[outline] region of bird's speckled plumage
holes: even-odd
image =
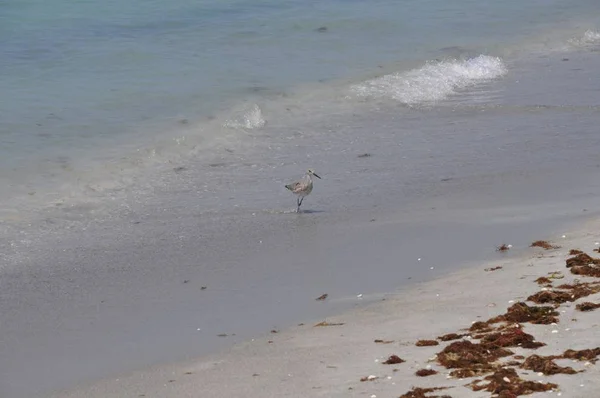
[[[313,188],[313,183],[312,176],[322,179],[310,168],[303,177],[299,180],[284,186],[289,190],[298,196],[297,201],[297,212],[300,212],[300,207],[303,201],[304,197],[308,196],[312,192]]]

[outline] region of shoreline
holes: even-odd
[[[503,64],[510,64],[534,57],[535,52],[516,56],[506,49],[497,53],[462,49],[458,55],[443,56],[444,48],[440,48],[433,58],[426,57],[417,61],[392,62],[382,75],[381,65],[373,65],[368,73],[332,80],[327,90],[315,82],[292,88],[284,94],[279,93],[264,97],[256,96],[245,97],[217,112],[210,112],[206,115],[187,118],[171,116],[172,122],[163,121],[155,128],[163,133],[147,142],[124,142],[121,146],[128,149],[123,152],[116,151],[106,163],[96,161],[85,166],[80,165],[82,159],[56,154],[57,158],[66,158],[65,163],[50,164],[52,174],[37,177],[40,181],[32,179],[27,185],[15,185],[20,178],[13,176],[6,181],[12,192],[3,201],[11,205],[0,209],[0,222],[11,228],[22,228],[29,223],[39,223],[50,217],[70,219],[60,212],[67,207],[72,208],[69,213],[85,218],[90,210],[100,212],[114,200],[124,201],[129,194],[147,194],[145,186],[132,184],[161,176],[163,180],[158,185],[164,185],[177,174],[194,164],[196,158],[201,157],[205,166],[219,168],[229,164],[234,150],[252,156],[253,140],[247,140],[247,136],[260,137],[265,134],[264,124],[283,124],[287,126],[296,126],[308,117],[315,118],[317,111],[325,105],[330,106],[327,112],[321,112],[320,118],[339,113],[351,114],[370,111],[363,104],[369,96],[350,94],[356,87],[398,75],[408,75],[425,70],[431,62],[449,64],[443,69],[460,69],[465,68],[465,59],[472,61],[482,57],[500,58]],[[448,76],[458,84],[435,100],[424,98],[414,102],[405,102],[389,99],[390,93],[380,99],[377,95],[370,99],[391,101],[388,105],[426,107],[438,101],[452,101],[455,96],[467,89],[477,89],[507,78],[506,71],[496,71],[485,78],[473,78],[469,75]],[[598,34],[595,30],[577,28],[556,42],[554,46],[541,52],[550,58],[558,51],[565,56],[588,50],[597,44]],[[321,106],[310,105],[315,94],[307,88],[321,94]],[[43,169],[38,160],[32,161],[37,169]],[[463,86],[457,83],[466,80],[473,79]],[[484,70],[489,61],[478,67]],[[200,136],[197,131],[211,132]],[[36,173],[27,170],[29,178]],[[49,181],[53,181],[50,187],[43,184]],[[267,141],[261,145],[273,145]],[[538,49],[539,43],[531,46]],[[63,186],[59,191],[55,186]],[[55,175],[61,178],[54,181]]]
[[[228,166],[206,167],[199,163],[178,172],[171,170],[172,183],[153,193],[150,202],[134,196],[118,214],[107,218],[89,209],[89,218],[80,219],[78,208],[58,207],[56,212],[71,221],[49,218],[42,229],[17,230],[4,244],[0,297],[4,305],[0,322],[0,386],[4,396],[31,398],[36,394],[102,380],[157,365],[203,357],[230,344],[307,319],[344,312],[363,294],[362,304],[368,303],[371,293],[386,292],[480,261],[499,258],[493,249],[504,242],[516,245],[510,252],[519,255],[531,241],[545,237],[597,215],[598,180],[597,89],[592,83],[598,59],[593,52],[583,51],[564,60],[560,54],[515,65],[509,79],[469,92],[430,110],[397,110],[391,106],[347,120],[335,114],[327,124],[310,120],[287,136],[271,135],[280,144],[263,163],[231,153],[237,160]],[[293,199],[282,185],[306,166],[301,154],[310,154],[310,164],[327,179],[309,199],[309,213],[297,215],[286,212]],[[222,189],[212,190],[205,186],[205,172],[222,181]],[[264,132],[277,133],[282,127],[269,123]],[[330,295],[325,303],[313,300],[324,292]],[[474,100],[485,99],[480,108]],[[224,333],[236,338],[218,337]]]
[[[493,367],[474,378],[449,377],[450,372],[467,368],[446,368],[438,362],[444,349],[458,340],[440,341],[437,337],[453,333],[468,334],[472,343],[480,343],[489,333],[471,328],[474,322],[483,322],[506,313],[508,309],[523,301],[529,306],[554,305],[550,303],[536,304],[526,299],[535,293],[557,291],[557,285],[577,284],[577,279],[597,287],[600,278],[572,274],[565,264],[570,249],[577,249],[593,256],[600,235],[594,232],[600,221],[594,220],[575,232],[568,233],[565,238],[556,235],[551,243],[562,246],[556,249],[530,248],[514,259],[498,252],[498,258],[488,263],[457,271],[438,279],[419,283],[402,292],[387,296],[381,302],[325,319],[327,327],[315,327],[318,321],[265,335],[237,345],[226,351],[184,363],[158,367],[93,384],[74,391],[55,394],[55,398],[88,397],[192,397],[200,394],[204,397],[243,396],[247,397],[272,396],[298,397],[315,396],[400,396],[415,387],[429,388],[450,387],[446,390],[434,391],[423,396],[480,397],[492,396],[490,392],[483,391],[475,392],[464,386],[476,379],[480,380],[498,370],[493,360],[482,364]],[[545,370],[520,369],[527,360],[519,357],[561,355],[567,350],[595,349],[600,346],[594,335],[594,313],[576,310],[576,305],[585,302],[600,303],[600,294],[595,293],[575,301],[557,304],[559,323],[535,324],[520,321],[522,331],[545,345],[535,349],[527,349],[507,343],[502,347],[514,353],[500,357],[500,362],[510,360],[520,377],[547,387],[552,383],[558,385],[549,389],[553,394],[569,397],[588,397],[600,387],[600,367],[594,364],[596,358],[572,359],[554,359],[557,366],[584,372],[573,374],[544,375]],[[519,383],[511,374],[502,376],[506,390]],[[417,340],[434,340],[440,345],[419,347],[414,345]],[[406,362],[391,365],[382,363],[394,354]],[[415,372],[422,369],[440,372],[426,377],[416,377]],[[550,276],[556,279],[539,286],[536,279]],[[514,322],[508,322],[500,332],[508,335]],[[504,325],[493,323],[492,327]],[[476,384],[483,387],[486,382]]]

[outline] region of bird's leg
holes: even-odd
[[[299,197],[298,208],[298,212],[300,211],[300,207],[302,204],[304,197]]]
[[[297,213],[301,212],[300,211],[301,201],[301,197],[298,196],[297,199]]]

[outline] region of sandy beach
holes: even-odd
[[[303,94],[263,99],[246,118],[257,126],[227,128],[218,117],[218,143],[203,145],[178,139],[175,154],[148,149],[148,162],[139,172],[125,169],[123,187],[112,173],[107,186],[81,182],[72,194],[44,196],[42,187],[26,185],[27,201],[15,206],[3,200],[0,218],[0,398],[92,397],[386,397],[415,396],[488,397],[496,393],[508,397],[527,392],[574,397],[594,397],[600,380],[593,355],[600,342],[596,335],[597,278],[570,273],[595,261],[600,221],[599,104],[600,34],[594,26],[579,26],[574,33],[565,32],[555,46],[501,43],[506,50],[484,51],[458,39],[408,64],[372,66],[373,77],[357,76],[340,85],[323,83]],[[310,168],[322,176],[297,215],[295,198],[284,187]],[[593,258],[577,257],[586,264],[566,266],[572,249],[582,250]],[[57,166],[78,182],[81,174],[61,157]],[[199,131],[192,117],[182,113],[176,125]],[[345,35],[330,25],[328,32],[307,32],[321,38]],[[550,241],[548,249],[529,246],[538,239]],[[451,388],[426,392],[412,388]],[[507,251],[495,250],[502,244],[513,245]],[[554,8],[563,17],[563,6]]]
[[[283,330],[272,330],[260,337],[239,344],[228,350],[185,363],[159,367],[125,375],[53,396],[58,398],[197,397],[490,397],[538,396],[594,397],[600,387],[600,368],[596,361],[600,355],[600,341],[597,336],[598,316],[594,309],[600,302],[600,268],[594,256],[600,247],[599,221],[593,221],[578,230],[551,237],[531,247],[524,242],[517,242],[507,250],[498,250],[496,260],[467,268],[430,281],[413,285],[400,292],[388,295],[365,307]],[[332,298],[327,296],[320,299],[325,306]]]

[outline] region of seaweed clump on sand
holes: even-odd
[[[530,247],[539,247],[545,249],[545,250],[556,249],[560,248],[560,246],[550,244],[549,242],[543,240],[539,240],[532,243],[531,243]]]
[[[385,364],[397,364],[405,362],[406,361],[396,355],[391,355],[387,360],[382,363]]]
[[[499,245],[501,246],[496,247],[496,250],[501,252],[505,252],[509,250],[511,246],[506,244]]]
[[[489,334],[483,337],[481,344],[490,347],[520,347],[530,349],[536,349],[546,344],[537,342],[533,336],[523,331],[518,324],[514,327],[500,332]]]
[[[413,387],[413,389],[402,395],[398,398],[452,398],[448,395],[427,395],[436,391],[448,389],[450,387],[443,387],[425,388]]]
[[[552,375],[561,373],[564,374],[576,374],[577,372],[571,367],[562,367],[557,365],[553,360],[561,357],[553,356],[546,356],[532,355],[527,358],[521,366],[524,369],[531,370],[537,372],[541,372],[546,375]]]
[[[592,311],[596,309],[600,308],[600,304],[598,304],[590,302],[585,302],[576,305],[576,309],[583,312]]]
[[[525,303],[521,302],[517,302],[507,309],[506,313],[498,316],[487,321],[487,324],[491,324],[501,322],[503,321],[513,323],[551,324],[554,323],[558,323],[558,317],[559,313],[553,308],[549,306],[529,306]]]
[[[573,257],[566,259],[566,267],[569,268],[576,266],[598,265],[600,264],[600,260],[592,257],[585,253],[581,252]]]
[[[437,359],[439,364],[449,369],[457,369],[449,374],[450,376],[463,378],[488,373],[495,369],[493,363],[499,359],[514,354],[509,350],[489,344],[473,343],[466,340],[462,340],[450,344],[437,354]]]
[[[421,369],[417,371],[416,372],[415,374],[420,377],[424,377],[436,374],[439,373],[435,370],[431,369]]]
[[[479,391],[484,390],[492,393],[501,398],[507,398],[531,394],[535,392],[543,392],[555,389],[559,386],[553,383],[543,383],[525,380],[521,379],[513,368],[504,368],[496,370],[492,375],[487,376],[482,380],[475,380],[468,385],[475,391]]]
[[[600,292],[600,284],[596,283],[578,283],[576,284],[564,284],[559,286],[554,290],[544,290],[532,295],[527,298],[529,300],[539,304],[550,303],[559,304],[567,302],[572,302],[584,297]]]
[[[439,345],[439,342],[435,340],[419,340],[414,344],[419,347],[430,346],[435,346]]]
[[[492,331],[495,329],[488,322],[479,321],[475,322],[474,322],[468,330],[472,332],[485,333],[487,333]]]
[[[567,302],[575,300],[572,295],[567,292],[563,292],[555,290],[551,291],[545,290],[547,291],[541,291],[529,296],[527,300],[538,304],[542,304],[551,303],[558,304]]]
[[[581,254],[584,252],[578,249],[572,249],[569,251],[569,255],[576,255]]]
[[[549,278],[545,277],[539,277],[534,281],[540,285],[547,285],[545,286],[551,285],[552,281]]]
[[[443,335],[438,337],[438,339],[445,342],[446,341],[450,341],[459,339],[465,336],[466,336],[466,334],[448,333],[450,334]]]
[[[592,363],[596,363],[598,359],[597,358],[600,354],[600,347],[592,349],[574,350],[570,349],[565,351],[562,355],[556,358],[569,359],[583,361],[588,361]]]
[[[566,260],[566,267],[570,269],[572,274],[578,275],[582,275],[596,277],[600,277],[600,259],[593,258],[585,253],[582,253],[577,255]]]

